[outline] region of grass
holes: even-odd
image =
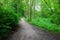
[[[59,34],[60,32],[60,26],[56,24],[51,23],[50,19],[46,18],[34,18],[36,19],[31,19],[33,20],[29,21],[29,23],[37,26],[37,28],[41,28],[50,32],[54,33],[55,34]],[[27,19],[26,18],[26,20],[27,20]]]

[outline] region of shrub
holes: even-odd
[[[7,11],[7,10],[0,8],[0,25],[3,24],[13,27],[11,26],[17,26],[18,24],[19,17],[18,16],[16,13]]]
[[[4,24],[0,25],[0,38],[7,37],[8,37],[9,33],[12,32],[11,27],[10,26],[2,25]]]
[[[10,33],[12,30],[13,29],[16,27],[18,27],[18,22],[20,18],[19,18],[18,14],[17,14],[12,11],[7,10],[1,7],[0,8],[0,39],[2,37],[6,37],[8,33]]]

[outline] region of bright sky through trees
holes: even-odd
[[[35,10],[40,11],[41,10],[41,6],[40,5],[36,5],[35,8]]]

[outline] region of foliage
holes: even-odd
[[[38,28],[42,28],[51,32],[53,32],[53,33],[57,33],[57,34],[60,33],[60,26],[59,25],[60,25],[60,1],[59,0],[35,0],[35,1],[32,0],[30,0],[30,4],[28,5],[28,3],[26,5],[27,6],[27,9],[28,11],[27,12],[29,13],[26,15],[27,17],[26,17],[26,20],[29,20],[30,23],[38,26]],[[30,8],[31,7],[31,10],[30,9],[28,10],[28,8]],[[28,11],[30,11],[30,13]],[[36,1],[36,2],[35,2]],[[32,3],[31,2],[32,2]],[[32,4],[32,5],[31,5]],[[29,6],[30,5],[30,6]],[[29,6],[29,7],[28,6]]]
[[[17,25],[19,18],[17,14],[12,12],[10,12],[1,8],[0,9],[0,24],[5,24],[9,26],[10,24],[10,26],[15,25]]]
[[[0,37],[5,37],[9,34],[8,33],[12,31],[14,28],[18,26],[18,22],[20,18],[19,18],[18,14],[15,13],[11,11],[7,10],[2,7],[0,7]],[[5,36],[5,35],[6,35],[6,36]]]
[[[12,29],[10,26],[7,26],[3,24],[1,24],[0,27],[0,38],[7,37],[8,37],[9,33],[11,33]]]
[[[27,20],[32,24],[36,25],[39,27],[37,28],[42,28],[51,32],[55,33],[59,33],[60,31],[60,25],[59,27],[60,23],[60,0],[0,0],[0,27],[2,30],[0,32],[3,32],[1,34],[5,33],[6,32],[8,31],[6,30],[10,30],[17,26],[18,26],[18,20],[21,18],[18,18],[24,16],[26,19]],[[5,30],[7,31],[4,31]]]
[[[37,28],[41,29],[39,28],[41,28],[45,30],[53,33],[58,34],[60,33],[60,27],[58,25],[51,23],[50,19],[46,18],[37,18],[32,20],[31,19],[30,23],[37,26]]]

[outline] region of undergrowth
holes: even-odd
[[[29,23],[37,26],[37,28],[41,28],[47,31],[51,32],[55,34],[59,34],[60,32],[60,26],[56,24],[53,24],[50,19],[46,18],[36,18],[34,19],[33,17],[33,19],[29,21]],[[28,19],[24,19],[27,21],[28,21]]]

